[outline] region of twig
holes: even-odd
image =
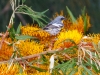
[[[2,44],[4,41],[7,35],[8,37],[9,33],[7,30],[6,32],[2,37],[2,39],[0,43],[0,50],[2,46]]]
[[[65,54],[63,54],[66,58],[71,59],[71,57],[64,53]]]
[[[8,30],[12,27],[13,23],[14,13],[15,15],[16,10],[21,6],[23,5],[19,5],[19,6],[15,8],[15,11],[14,9],[9,22],[8,28],[5,33],[2,37],[2,39],[0,43],[0,50],[2,46],[2,42],[3,43],[5,39],[9,34]]]

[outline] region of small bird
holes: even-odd
[[[48,22],[48,26],[47,24],[43,29],[44,30],[52,35],[55,35],[59,33],[61,29],[64,25],[63,24],[63,20],[66,18],[62,16],[59,16],[57,17],[49,23]]]

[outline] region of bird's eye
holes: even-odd
[[[64,17],[60,19],[62,20],[66,18],[64,18]]]

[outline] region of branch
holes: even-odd
[[[27,56],[14,59],[13,58],[13,62],[20,61],[33,58],[39,57],[40,55],[44,55],[50,53],[55,53],[63,50],[61,49],[57,49],[59,50],[53,50],[45,51],[41,53],[36,54]],[[8,60],[6,61],[1,61],[0,64],[4,63],[8,63],[10,61]]]

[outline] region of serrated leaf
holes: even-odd
[[[34,37],[26,35],[22,35],[18,36],[15,36],[16,39],[21,40],[31,39],[34,38]]]
[[[16,34],[20,34],[22,24],[20,23],[18,27],[17,28]]]
[[[76,23],[78,21],[76,19],[68,7],[66,5],[67,11],[71,19],[72,23]]]

